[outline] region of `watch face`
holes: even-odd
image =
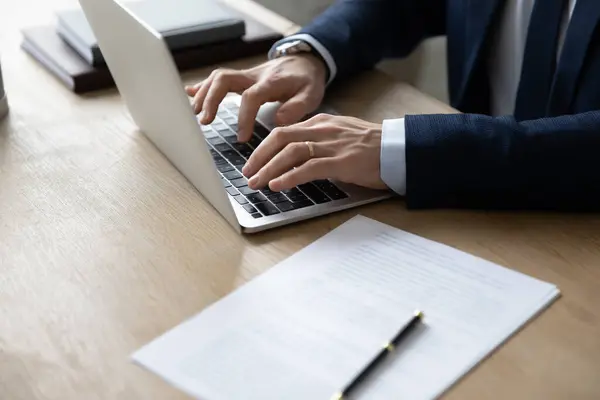
[[[301,41],[293,41],[291,42],[283,43],[278,49],[278,53],[282,54],[295,54],[301,52],[310,52],[311,50],[309,45]]]
[[[288,51],[298,44],[298,42],[287,42],[289,43],[285,43],[280,46],[279,50],[283,52],[287,52]]]

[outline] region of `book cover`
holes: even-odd
[[[214,0],[145,0],[141,1],[130,1],[124,3],[132,12],[162,35],[168,47],[174,51],[190,47],[195,47],[240,38],[244,36],[246,32],[244,19],[233,13],[231,9]],[[105,63],[93,32],[84,14],[80,8],[76,8],[57,12],[57,33],[91,65],[96,66],[104,65]]]
[[[105,65],[99,66],[92,66],[74,50],[58,35],[55,26],[49,25],[28,28],[22,31],[23,39],[20,47],[29,54],[51,74],[61,81],[70,90],[79,94],[112,87],[115,85],[108,69]],[[278,40],[282,38],[282,34],[268,27],[249,17],[244,17],[246,28],[246,33],[242,38],[201,46],[187,48],[172,52],[175,63],[180,71],[183,71],[261,54],[266,54],[273,44]]]

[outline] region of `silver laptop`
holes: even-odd
[[[339,182],[324,180],[313,182],[282,192],[275,193],[268,190],[252,191],[240,171],[247,158],[274,127],[273,116],[278,103],[266,103],[259,111],[252,140],[247,143],[238,143],[236,139],[238,107],[241,97],[237,95],[228,96],[221,106],[214,123],[209,126],[200,125],[183,87],[179,72],[161,35],[129,11],[124,4],[114,0],[79,0],[119,91],[124,100],[135,123],[148,138],[238,232],[252,233],[389,198],[392,192],[371,190]]]

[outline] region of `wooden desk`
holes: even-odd
[[[358,213],[466,251],[559,285],[564,297],[445,395],[449,399],[600,399],[600,220],[599,216],[443,211],[407,212],[402,201],[394,200],[321,218],[251,237],[239,237],[136,129],[115,90],[78,98],[66,90],[19,49],[18,27],[50,21],[54,9],[76,3],[70,0],[22,0],[12,3],[10,12],[0,12],[0,50],[12,115],[0,123],[0,394],[1,400],[182,399],[186,397],[159,378],[130,363],[129,356],[135,350]],[[450,108],[382,75],[368,74],[349,87],[331,95],[335,106],[342,112],[374,120],[411,113],[452,112]],[[265,17],[283,30],[295,28],[290,22],[264,12]],[[209,68],[184,75],[191,83],[209,74]],[[230,64],[234,68],[263,61],[259,58]]]

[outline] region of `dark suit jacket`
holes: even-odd
[[[406,132],[407,206],[411,208],[429,208],[433,207],[564,210],[600,210],[600,12],[600,0],[578,0],[565,41],[549,97],[538,100],[547,104],[547,113],[536,119],[519,121],[512,116],[489,117],[490,97],[486,60],[488,55],[490,34],[495,30],[504,0],[349,0],[337,2],[300,31],[312,35],[330,51],[338,67],[337,81],[342,81],[359,72],[372,67],[383,58],[407,56],[424,38],[446,34],[448,41],[448,70],[451,105],[465,114],[447,115],[407,115],[405,122]]]

